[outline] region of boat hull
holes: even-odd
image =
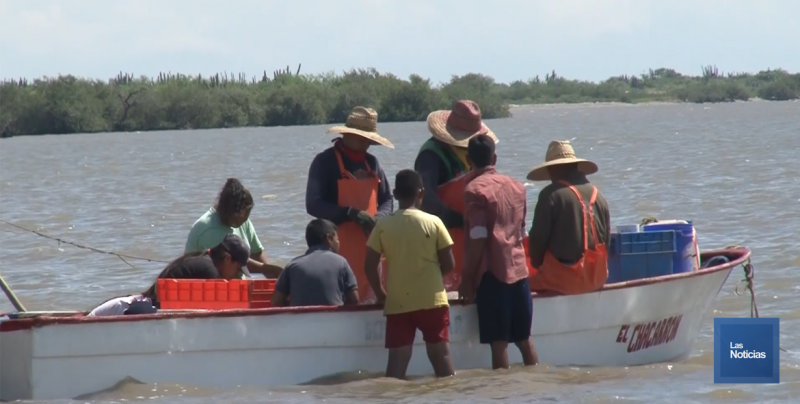
[[[282,308],[107,317],[42,317],[0,321],[0,400],[73,398],[109,388],[127,377],[148,383],[178,383],[196,386],[225,388],[241,385],[273,386],[305,383],[341,372],[383,372],[387,354],[383,346],[385,320],[379,307],[373,305],[341,308]],[[749,250],[741,249],[724,252],[734,260],[727,264],[696,272],[605,286],[601,291],[573,296],[535,296],[532,332],[541,363],[556,366],[631,366],[678,360],[688,356],[709,309],[733,268],[749,257]],[[476,307],[455,302],[451,302],[451,352],[456,369],[490,368],[490,349],[478,343]],[[423,375],[432,373],[419,333],[408,374]],[[508,357],[513,362],[522,362],[518,351],[512,347]]]

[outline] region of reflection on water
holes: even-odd
[[[629,368],[514,368],[507,371],[469,370],[443,381],[427,377],[404,382],[363,374],[334,375],[303,385],[269,389],[249,385],[220,391],[187,386],[139,384],[129,381],[81,400],[98,402],[155,401],[165,403],[422,403],[445,402],[687,403],[794,402],[800,391],[798,283],[794,270],[800,266],[800,252],[795,237],[800,218],[795,212],[800,200],[796,156],[800,140],[800,102],[716,105],[563,106],[516,109],[512,119],[487,122],[502,140],[498,147],[498,169],[522,180],[530,167],[542,160],[549,140],[571,139],[579,156],[597,161],[601,171],[591,177],[609,201],[614,224],[636,223],[643,217],[694,219],[702,249],[739,244],[752,247],[759,307],[762,316],[780,316],[782,333],[781,384],[776,386],[713,385],[713,317],[746,316],[749,312],[749,298],[733,294],[742,273],[736,270],[722,290],[700,333],[693,355],[684,362]],[[168,260],[181,253],[190,225],[211,205],[226,177],[238,177],[257,197],[252,219],[269,256],[282,264],[304,251],[303,229],[309,218],[303,209],[306,172],[314,155],[331,144],[323,126],[282,128],[27,137],[0,140],[0,218],[72,241],[126,254]],[[134,269],[114,257],[89,252],[0,225],[0,270],[29,310],[89,309],[111,296],[144,289],[164,264],[133,261]],[[396,145],[395,149],[372,148],[391,178],[399,169],[413,166],[414,155],[427,136],[425,123],[380,124],[380,131]],[[526,183],[531,213],[541,183]],[[265,364],[262,373],[281,371],[275,364]],[[12,309],[2,299],[0,312]]]

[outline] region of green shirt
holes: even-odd
[[[211,208],[194,223],[189,233],[185,248],[185,253],[197,252],[201,252],[217,246],[227,234],[234,234],[240,237],[249,247],[252,254],[259,254],[264,251],[264,247],[260,241],[250,220],[249,219],[238,228],[232,228],[223,224],[214,208]]]

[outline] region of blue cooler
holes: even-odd
[[[651,231],[649,232],[629,232],[611,233],[611,239],[609,244],[608,273],[607,284],[630,281],[674,274],[673,265],[676,248],[676,231]]]
[[[699,250],[697,244],[695,230],[691,221],[675,220],[659,222],[643,225],[642,232],[662,231],[666,231],[670,230],[675,231],[675,237],[676,249],[673,260],[673,273],[684,273],[699,269]]]

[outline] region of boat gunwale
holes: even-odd
[[[75,324],[150,321],[173,319],[216,318],[255,316],[265,316],[283,314],[327,313],[348,312],[365,312],[382,310],[383,306],[379,304],[363,304],[365,305],[339,306],[277,307],[254,309],[202,310],[188,312],[184,310],[175,312],[163,311],[153,314],[88,317],[79,312],[72,316],[41,316],[0,321],[0,333],[17,331],[59,324]],[[735,267],[741,265],[751,257],[751,251],[746,247],[735,247],[735,248],[711,250],[703,252],[700,256],[714,256],[723,255],[728,257],[739,256],[726,263],[690,272],[647,278],[624,282],[609,284],[597,291],[584,293],[597,293],[643,286],[708,275],[727,270],[731,270]],[[559,297],[562,295],[533,293],[533,299],[543,299]],[[461,300],[450,300],[450,306],[463,306],[468,305]],[[0,313],[0,317],[11,313]]]

